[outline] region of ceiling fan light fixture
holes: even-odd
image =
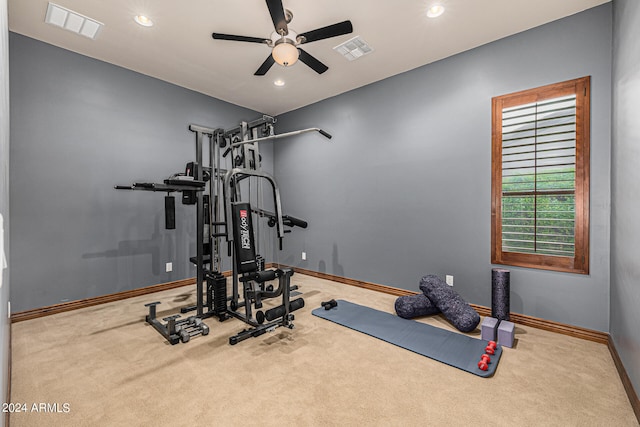
[[[272,56],[276,63],[285,67],[291,66],[297,62],[299,55],[298,49],[296,47],[290,40],[283,38],[282,41],[278,41],[276,45],[272,51]]]
[[[429,18],[434,18],[438,17],[444,13],[445,9],[443,5],[439,4],[432,4],[434,5],[430,6],[426,13]]]

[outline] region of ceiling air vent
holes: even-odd
[[[103,24],[97,21],[53,3],[49,2],[46,14],[45,21],[47,23],[73,32],[91,39],[95,39]]]
[[[359,35],[339,45],[332,48],[350,61],[357,59],[372,52],[374,49],[367,44]]]

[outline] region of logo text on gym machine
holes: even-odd
[[[241,244],[243,249],[251,250],[251,244],[249,234],[248,214],[246,210],[241,209],[239,213],[240,213],[240,220]]]

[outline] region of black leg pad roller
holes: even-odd
[[[247,273],[239,279],[240,282],[255,281],[259,283],[264,283],[262,282],[274,280],[282,275],[282,270],[265,270],[263,271],[259,271]]]
[[[285,313],[285,305],[281,305],[265,311],[265,317],[267,321],[271,321],[277,318],[282,317]],[[304,302],[303,298],[299,298],[289,302],[289,312],[292,312],[301,308],[304,307]]]
[[[418,295],[400,296],[395,303],[395,309],[398,316],[404,318],[408,319],[416,317],[437,314],[440,310],[423,294],[416,294]]]
[[[427,275],[421,279],[419,287],[424,293],[452,324],[458,329],[463,332],[469,332],[474,330],[478,325],[480,321],[480,316],[462,297],[436,275]]]

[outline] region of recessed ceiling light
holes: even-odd
[[[435,18],[438,17],[444,13],[445,9],[441,4],[433,4],[427,11],[427,16],[431,18]]]
[[[276,86],[281,87],[285,85],[285,82],[283,80],[279,79],[278,79],[273,82],[273,84]]]
[[[53,3],[49,2],[45,18],[46,23],[62,28],[92,39],[95,39],[103,25],[102,23],[73,11],[65,8]]]
[[[134,17],[134,20],[139,24],[146,27],[150,27],[153,26],[153,21],[148,17],[144,15],[138,15]]]

